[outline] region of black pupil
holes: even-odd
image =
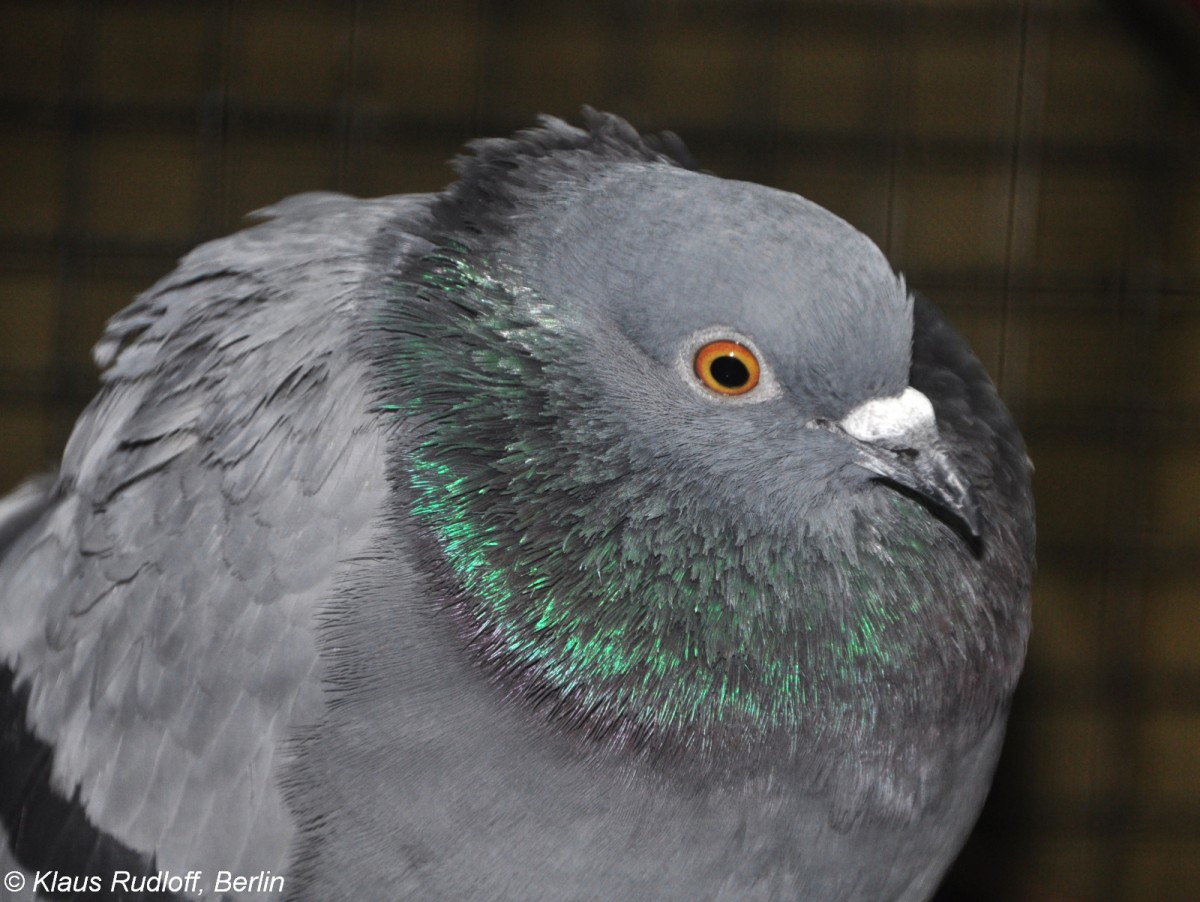
[[[744,363],[735,356],[721,356],[713,360],[710,365],[710,374],[717,383],[726,388],[733,389],[744,386],[749,380],[750,372]]]

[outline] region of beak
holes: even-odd
[[[833,432],[849,441],[855,449],[855,464],[885,480],[914,493],[961,525],[976,542],[980,539],[982,527],[982,513],[972,486],[946,452],[940,438],[932,405],[926,396],[910,386],[897,397],[872,399],[861,404],[840,421],[814,420],[807,425]]]

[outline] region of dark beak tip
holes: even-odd
[[[964,524],[969,532],[972,539],[977,542],[982,539],[983,529],[983,516],[981,506],[973,494],[966,501],[960,513]]]
[[[867,441],[848,434],[840,423],[818,418],[806,423],[807,428],[825,430],[851,443],[858,451],[856,463],[874,476],[919,500],[967,542],[977,554],[981,552],[984,527],[984,515],[977,494],[964,473],[949,457],[937,437],[911,436],[912,445],[896,441]]]
[[[984,529],[984,517],[982,507],[974,489],[969,486],[958,485],[951,489],[944,485],[932,486],[914,486],[927,502],[958,524],[958,530],[976,546],[981,542]]]
[[[878,477],[916,498],[978,550],[984,531],[984,514],[976,492],[965,475],[940,449],[889,450],[877,447],[863,447],[865,458],[860,463]]]

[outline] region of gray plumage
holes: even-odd
[[[619,119],[588,111],[585,130],[552,119],[512,139],[479,142],[446,193],[362,201],[329,194],[297,196],[261,213],[267,222],[198,249],[110,324],[96,351],[105,385],[76,426],[57,476],[0,501],[0,663],[10,676],[10,786],[0,785],[0,813],[10,857],[24,868],[97,869],[107,854],[140,857],[148,870],[283,874],[290,899],[928,899],[966,836],[986,794],[1026,641],[1033,530],[1028,464],[1019,435],[970,349],[925,300],[913,297],[868,238],[798,196],[694,172],[676,139],[645,140]],[[763,367],[753,390],[727,396],[704,385],[692,360],[712,340],[738,341]],[[88,829],[48,824],[49,796],[81,806]]]

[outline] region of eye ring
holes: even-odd
[[[744,395],[758,386],[761,370],[757,358],[751,350],[740,343],[724,339],[707,342],[697,352],[694,359],[694,373],[706,387],[722,395]]]

